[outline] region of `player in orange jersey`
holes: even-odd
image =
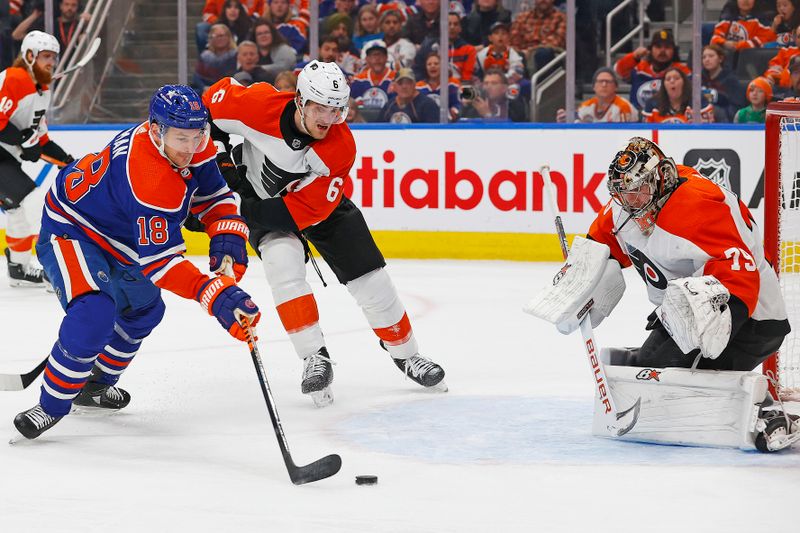
[[[313,60],[299,74],[296,94],[277,92],[269,83],[243,87],[228,77],[211,86],[203,97],[212,117],[212,137],[229,150],[228,134],[240,134],[245,142],[233,151],[233,158],[247,178],[241,180],[225,153],[218,156],[228,183],[242,195],[242,213],[251,228],[250,241],[261,257],[280,317],[297,353],[305,361],[301,391],[311,395],[317,405],[331,403],[332,366],[320,326],[317,305],[306,277],[306,239],[313,244],[361,307],[370,325],[401,371],[421,386],[443,388],[444,369],[420,354],[410,321],[386,270],[384,259],[373,239],[361,212],[341,191],[355,159],[356,148],[351,132],[345,122],[350,92],[345,76],[337,65]]]
[[[36,187],[35,183],[21,168],[22,161],[36,162],[44,155],[64,165],[74,159],[48,137],[48,130],[45,115],[50,104],[51,94],[49,87],[61,47],[54,36],[40,31],[32,31],[26,35],[22,42],[20,55],[12,66],[0,73],[0,207],[5,210],[7,215],[5,256],[8,262],[9,284],[15,287],[34,286],[43,287],[47,285],[42,269],[30,260],[35,230],[30,226],[25,200]]]

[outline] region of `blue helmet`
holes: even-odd
[[[186,129],[204,129],[208,122],[208,111],[198,94],[190,87],[183,85],[164,85],[155,92],[151,100],[149,110],[149,122],[165,126]]]

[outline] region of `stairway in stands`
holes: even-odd
[[[134,14],[124,31],[122,43],[117,52],[110,70],[102,85],[96,107],[91,111],[90,122],[136,123],[146,119],[150,97],[155,89],[162,85],[178,82],[177,37],[178,20],[176,2],[165,2],[161,0],[135,0]],[[197,55],[195,40],[195,26],[201,19],[204,0],[187,0],[188,67],[190,83]]]

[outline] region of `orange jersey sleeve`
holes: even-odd
[[[280,115],[285,103],[292,99],[294,95],[288,92],[279,92],[269,83],[258,83],[245,87],[232,78],[228,77],[220,80],[211,86],[203,95],[203,102],[209,110],[211,116],[214,121],[231,121],[223,129],[229,133],[244,134],[248,128],[275,137],[281,137],[277,121],[275,117]],[[283,103],[275,105],[278,100]]]
[[[614,226],[612,207],[613,199],[609,201],[600,212],[590,227],[588,237],[596,241],[608,245],[611,250],[611,256],[618,261],[623,268],[633,265],[627,255],[622,249],[618,241],[613,234]]]
[[[752,315],[758,302],[760,283],[760,275],[753,261],[753,255],[743,240],[740,231],[753,229],[753,216],[739,200],[736,207],[747,228],[737,227],[730,205],[726,203],[724,194],[716,184],[702,177],[692,168],[678,165],[679,175],[686,180],[672,195],[668,201],[678,207],[662,211],[658,218],[658,225],[665,230],[688,240],[705,252],[709,257],[703,269],[703,275],[713,275],[734,295],[744,302],[748,310],[748,316]]]
[[[5,129],[17,109],[20,100],[32,92],[35,88],[28,74],[23,68],[7,68],[3,73],[2,84],[0,87],[0,130]]]

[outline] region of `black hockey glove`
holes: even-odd
[[[216,157],[217,164],[222,175],[226,183],[231,190],[236,190],[241,186],[242,179],[229,153],[225,152],[219,152]]]
[[[22,151],[20,157],[24,160],[34,162],[38,161],[42,153],[42,148],[40,144],[36,142],[29,146],[25,144],[35,135],[36,131],[32,128],[27,128],[20,131],[20,147]]]
[[[34,162],[38,161],[42,154],[42,147],[38,144],[34,144],[33,146],[27,147],[22,147],[22,152],[20,156],[23,160]]]
[[[184,224],[184,228],[190,231],[195,232],[205,233],[205,226],[197,217],[190,213]]]

